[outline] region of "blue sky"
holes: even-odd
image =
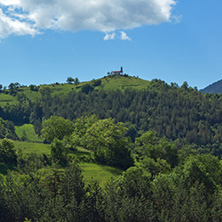
[[[25,85],[34,84],[46,84],[66,81],[67,77],[78,77],[82,82],[102,77],[109,71],[116,70],[123,66],[124,72],[150,81],[155,78],[163,80],[168,83],[175,82],[180,85],[186,80],[191,87],[196,86],[200,89],[222,78],[222,0],[216,0],[137,0],[113,0],[111,4],[104,0],[65,0],[61,1],[57,0],[0,0],[0,84],[7,86],[12,82],[18,82]]]

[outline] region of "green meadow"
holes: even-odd
[[[14,144],[17,151],[20,150],[24,153],[26,154],[33,153],[42,154],[42,153],[46,154],[50,154],[50,146],[49,144],[37,143],[30,142],[24,141],[13,141]]]
[[[102,78],[102,88],[105,90],[118,90],[133,89],[142,90],[147,88],[150,84],[150,82],[145,80],[143,80],[139,78],[130,76],[126,77],[125,76],[121,76],[115,75],[117,76],[111,76],[104,78]]]
[[[100,185],[104,186],[111,178],[115,178],[122,174],[122,170],[113,167],[101,165],[94,163],[80,162],[80,168],[81,168],[84,180],[85,183],[88,184],[93,180],[98,182]],[[24,141],[13,141],[16,151],[22,151],[22,153],[27,154],[33,153],[42,154],[50,154],[50,144],[36,143]],[[78,147],[76,151],[71,152],[70,155],[78,157],[82,157],[84,156],[86,157],[93,156],[93,153],[90,151],[80,147]],[[3,165],[5,164],[0,164],[0,180],[3,179],[8,170],[12,170],[13,169],[8,166]]]
[[[80,166],[82,170],[82,173],[84,178],[84,182],[87,184],[94,180],[98,181],[100,185],[104,186],[106,182],[110,180],[111,178],[115,178],[121,175],[122,174],[122,170],[112,167],[108,166],[105,166],[93,163],[81,163]]]
[[[24,140],[32,142],[41,142],[44,140],[38,136],[35,132],[34,128],[32,124],[25,124],[21,126],[15,126],[15,130],[16,134],[19,138],[20,140]]]
[[[12,95],[0,93],[0,105],[2,106],[6,106],[8,104],[12,105],[17,103],[18,102],[16,98],[17,97],[12,96]]]

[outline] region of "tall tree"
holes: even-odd
[[[74,123],[69,120],[63,119],[65,118],[55,116],[51,116],[48,120],[44,120],[42,124],[42,129],[41,134],[42,132],[42,137],[48,142],[52,142],[54,138],[59,138],[57,139],[61,140],[65,137],[63,136],[67,136],[71,135],[74,129]]]
[[[1,141],[0,148],[0,161],[5,163],[6,164],[16,164],[17,158],[16,152],[15,149],[13,142],[9,141],[11,140],[4,139]]]
[[[122,168],[123,169],[127,169],[128,167],[133,165],[133,160],[131,156],[131,152],[130,150],[132,142],[129,138],[125,136],[127,132],[127,128],[123,126],[123,123],[115,123],[115,120],[110,118],[110,119],[99,120],[96,122],[89,128],[87,130],[84,138],[86,142],[86,148],[90,149],[95,151],[95,156],[96,160],[102,163]]]
[[[75,79],[71,78],[73,77],[68,77],[66,81],[69,85],[70,84],[74,83]]]

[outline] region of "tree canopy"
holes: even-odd
[[[42,129],[41,134],[42,132],[42,137],[48,142],[52,142],[54,138],[61,140],[65,137],[63,136],[70,136],[74,129],[74,123],[69,120],[63,119],[65,118],[55,116],[51,116],[48,120],[44,120],[42,124]]]
[[[133,160],[130,154],[130,150],[132,147],[132,143],[130,138],[126,137],[127,129],[122,123],[115,123],[115,120],[110,118],[110,119],[99,120],[93,124],[87,129],[86,133],[83,138],[85,140],[86,148],[90,149],[95,151],[95,157],[97,161],[101,162],[101,163],[126,169],[133,164]]]

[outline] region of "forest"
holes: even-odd
[[[17,99],[17,103],[1,105],[0,110],[0,221],[68,221],[139,221],[222,221],[222,94],[204,94],[191,87],[185,82],[180,87],[175,83],[168,84],[163,81],[154,79],[144,89],[128,88],[123,88],[112,90],[106,90],[102,81],[94,80],[88,84],[77,86],[79,90],[72,90],[68,93],[54,94],[48,85],[40,90],[35,86],[31,86],[29,90],[39,92],[39,96],[36,100],[31,99],[24,93],[18,93],[21,86],[17,85],[1,92],[0,94],[10,94]],[[49,152],[25,152],[21,149],[16,148],[16,141],[28,141],[27,131],[23,131],[20,137],[15,129],[25,124],[33,126],[36,136],[49,147]],[[93,177],[89,181],[84,180],[82,163],[95,164],[99,166],[108,166],[120,171],[120,175],[116,175],[102,184]],[[30,148],[36,144],[29,141]],[[77,155],[81,150],[84,155]]]

